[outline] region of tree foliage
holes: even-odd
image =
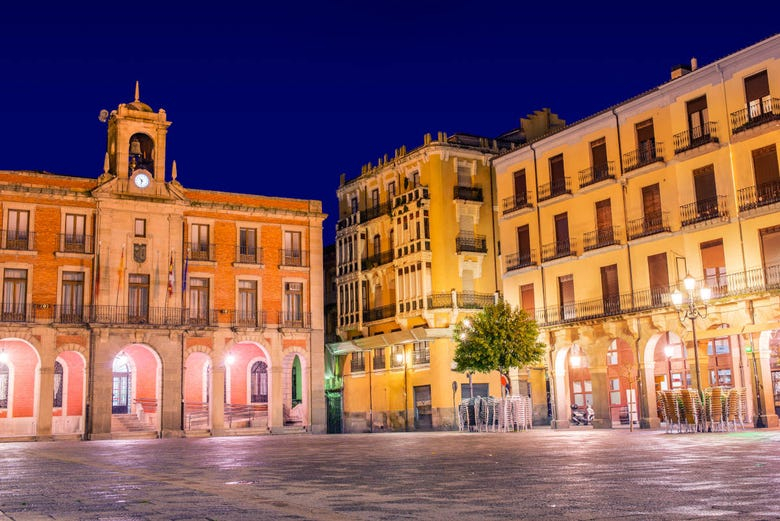
[[[510,304],[500,300],[498,303],[486,306],[482,311],[456,325],[454,329],[454,337],[456,348],[453,360],[456,364],[456,370],[462,372],[468,371],[486,373],[496,370],[507,376],[510,368],[515,367],[519,368],[542,361],[546,346],[538,341],[539,330],[535,321],[522,309],[513,310]]]

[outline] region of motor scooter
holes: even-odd
[[[572,404],[571,407],[572,413],[571,417],[570,422],[575,425],[588,425],[592,422],[594,414],[593,415],[593,410],[589,405],[586,409],[586,412],[582,412],[577,404]]]

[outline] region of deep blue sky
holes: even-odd
[[[89,177],[101,174],[106,144],[106,128],[96,115],[133,99],[135,80],[141,81],[141,99],[155,109],[164,108],[171,122],[166,160],[177,160],[178,179],[185,187],[319,199],[330,216],[325,223],[324,244],[332,244],[337,211],[335,193],[342,171],[350,178],[358,176],[361,166],[405,144],[409,150],[421,144],[424,132],[467,132],[491,137],[518,126],[520,117],[546,106],[571,123],[667,81],[672,66],[697,57],[700,67],[779,32],[770,10],[754,6],[739,19],[715,13],[699,13],[701,3],[643,4],[622,3],[596,14],[592,3],[574,9],[558,3],[495,2],[488,5],[472,1],[418,2],[342,1],[300,2],[279,6],[272,2],[187,4],[188,10],[128,1],[96,10],[61,4],[29,8],[4,5],[0,26],[0,169],[26,169]]]

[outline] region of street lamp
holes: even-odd
[[[758,370],[755,352],[752,342],[746,347],[746,352],[753,354],[752,355],[753,368],[757,405],[758,414],[756,415],[755,426],[757,428],[762,428],[766,427],[763,421],[764,412],[761,400],[760,381],[759,382]]]
[[[666,357],[668,365],[668,388],[670,391],[673,387],[672,380],[671,359],[673,352],[673,346],[668,344],[664,348],[664,353]]]
[[[711,296],[711,289],[703,285],[699,291],[699,298],[702,304],[697,307],[696,298],[694,292],[696,285],[696,281],[691,275],[687,275],[683,282],[687,295],[687,299],[677,288],[671,295],[672,302],[678,312],[680,320],[683,324],[687,319],[691,321],[696,379],[696,384],[700,397],[702,393],[700,377],[698,350],[695,321],[698,317],[703,319],[707,317],[707,303]]]

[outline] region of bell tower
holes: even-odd
[[[108,135],[107,144],[108,172],[120,180],[133,180],[137,187],[144,188],[151,183],[165,183],[165,158],[167,129],[170,125],[165,110],[160,109],[156,114],[149,105],[140,101],[139,94],[139,83],[136,81],[134,102],[120,104],[108,117]]]

